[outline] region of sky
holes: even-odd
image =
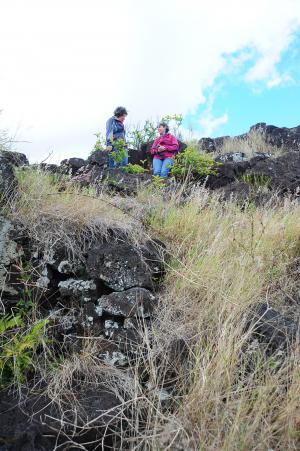
[[[245,132],[255,123],[264,122],[278,126],[294,127],[300,124],[300,0],[153,0],[149,1],[137,0],[25,0],[0,0],[0,129],[6,128],[15,139],[15,150],[24,152],[32,163],[44,160],[50,154],[49,161],[53,163],[72,156],[86,158],[96,141],[95,132],[105,132],[105,123],[117,105],[124,105],[129,111],[127,124],[141,124],[148,118],[156,120],[167,114],[183,114],[185,136],[201,137],[206,136],[236,135]]]

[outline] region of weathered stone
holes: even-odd
[[[14,193],[17,186],[17,182],[14,173],[13,166],[5,157],[0,154],[0,205],[8,201]]]
[[[60,291],[61,296],[66,297],[64,296],[81,297],[83,301],[85,297],[87,298],[96,292],[96,284],[91,280],[85,280],[67,279],[67,280],[59,282],[58,286]]]
[[[206,181],[206,186],[213,189],[220,188],[238,181],[242,181],[251,185],[266,186],[271,190],[275,190],[280,193],[297,193],[300,188],[300,152],[288,152],[281,156],[276,158],[269,158],[264,155],[255,157],[248,161],[234,162],[227,162],[215,168],[217,175],[210,175]]]
[[[282,315],[281,313],[271,308],[266,303],[262,303],[248,308],[246,330],[251,330],[251,336],[258,339],[258,341],[264,344],[267,353],[271,354],[280,350],[285,350],[296,342],[298,326],[296,323]]]
[[[65,159],[61,161],[60,166],[60,172],[64,174],[75,175],[80,168],[85,165],[85,160],[81,158],[68,158],[70,159]]]
[[[0,428],[0,445],[4,451],[50,451],[58,447],[65,449],[66,437],[72,437],[72,448],[77,449],[85,449],[90,450],[94,449],[95,442],[103,444],[105,449],[114,449],[110,428],[119,429],[123,411],[122,399],[103,384],[80,384],[74,380],[72,387],[73,396],[61,393],[61,400],[65,408],[63,416],[61,409],[56,400],[52,400],[43,393],[27,396],[22,392],[22,402],[8,391],[2,391],[0,398],[0,413],[1,417]],[[85,444],[84,448],[81,443]]]
[[[87,164],[92,165],[96,165],[103,168],[107,166],[108,162],[108,152],[106,151],[101,151],[99,150],[94,152],[88,157],[87,162]]]
[[[152,244],[147,245],[140,251],[128,244],[119,241],[113,241],[96,245],[88,251],[87,264],[87,272],[91,278],[101,279],[111,289],[117,291],[122,291],[134,287],[153,288],[153,278],[161,273],[161,260],[157,251]]]
[[[45,163],[41,163],[38,165],[37,166],[40,170],[49,172],[50,173],[55,174],[59,173],[59,166],[55,164]]]
[[[142,288],[133,288],[122,292],[116,292],[103,296],[97,301],[97,305],[101,308],[104,313],[127,318],[135,316],[149,317],[152,312],[155,301],[155,297],[149,290]]]
[[[218,162],[224,162],[222,163],[229,161],[238,162],[247,160],[245,153],[241,152],[234,152],[232,153],[228,153],[222,154],[215,158],[215,161]]]
[[[278,148],[281,148],[288,151],[300,151],[300,126],[292,128],[283,127],[283,128],[278,127],[264,123],[259,123],[252,126],[248,132],[234,137],[226,136],[215,138],[201,138],[198,142],[198,146],[200,150],[208,152],[215,152],[219,150],[228,139],[237,140],[241,142],[251,137],[251,133],[255,132],[260,134],[266,143]]]
[[[25,166],[29,165],[29,162],[25,154],[17,152],[12,151],[2,150],[0,153],[8,162],[14,166],[18,166],[17,167],[21,166]]]
[[[0,216],[0,297],[2,301],[17,302],[20,298],[18,289],[19,285],[14,279],[13,275],[15,272],[18,276],[20,272],[16,269],[12,269],[12,265],[16,264],[20,258],[24,255],[24,249],[17,242],[11,239],[10,234],[13,229],[13,224],[8,220]]]

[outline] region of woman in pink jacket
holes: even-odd
[[[177,140],[175,136],[169,133],[169,128],[167,123],[161,122],[158,127],[159,136],[154,142],[151,149],[151,153],[153,156],[153,174],[156,176],[160,176],[164,178],[168,177],[170,170],[174,162],[174,158],[177,153],[179,149],[179,145]]]

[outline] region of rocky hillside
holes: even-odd
[[[132,174],[106,168],[105,153],[97,152],[86,161],[78,158],[65,160],[59,165],[30,166],[24,155],[5,151],[0,157],[0,266],[1,310],[0,331],[1,343],[0,450],[50,450],[59,449],[104,450],[289,449],[299,448],[299,411],[300,225],[299,191],[300,183],[300,153],[294,148],[277,157],[264,152],[251,158],[215,160],[211,173],[205,177],[194,174],[184,180],[171,180],[163,186],[153,182],[150,173]],[[145,159],[134,154],[135,163]]]
[[[266,143],[276,148],[282,149],[286,151],[300,151],[300,125],[296,127],[292,128],[283,127],[283,128],[278,127],[264,123],[258,123],[250,127],[249,132],[244,134],[233,137],[228,136],[224,136],[213,139],[214,138],[203,138],[199,140],[199,149],[208,152],[215,152],[221,149],[226,141],[233,140],[240,143],[248,140],[248,138],[254,135],[262,137]]]

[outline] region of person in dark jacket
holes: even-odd
[[[155,176],[159,176],[165,179],[168,177],[171,168],[174,163],[174,159],[179,149],[179,144],[175,136],[169,133],[169,127],[167,123],[161,122],[158,127],[159,137],[155,139],[151,149],[151,153],[153,156],[153,173]]]
[[[126,144],[126,140],[124,122],[128,113],[127,112],[126,108],[120,106],[115,109],[114,114],[106,123],[106,149],[109,153],[108,162],[108,167],[113,168],[119,166],[123,167],[128,165],[128,152]],[[121,162],[117,164],[111,153],[120,151],[116,147],[116,143],[120,138],[124,144],[124,156]]]

